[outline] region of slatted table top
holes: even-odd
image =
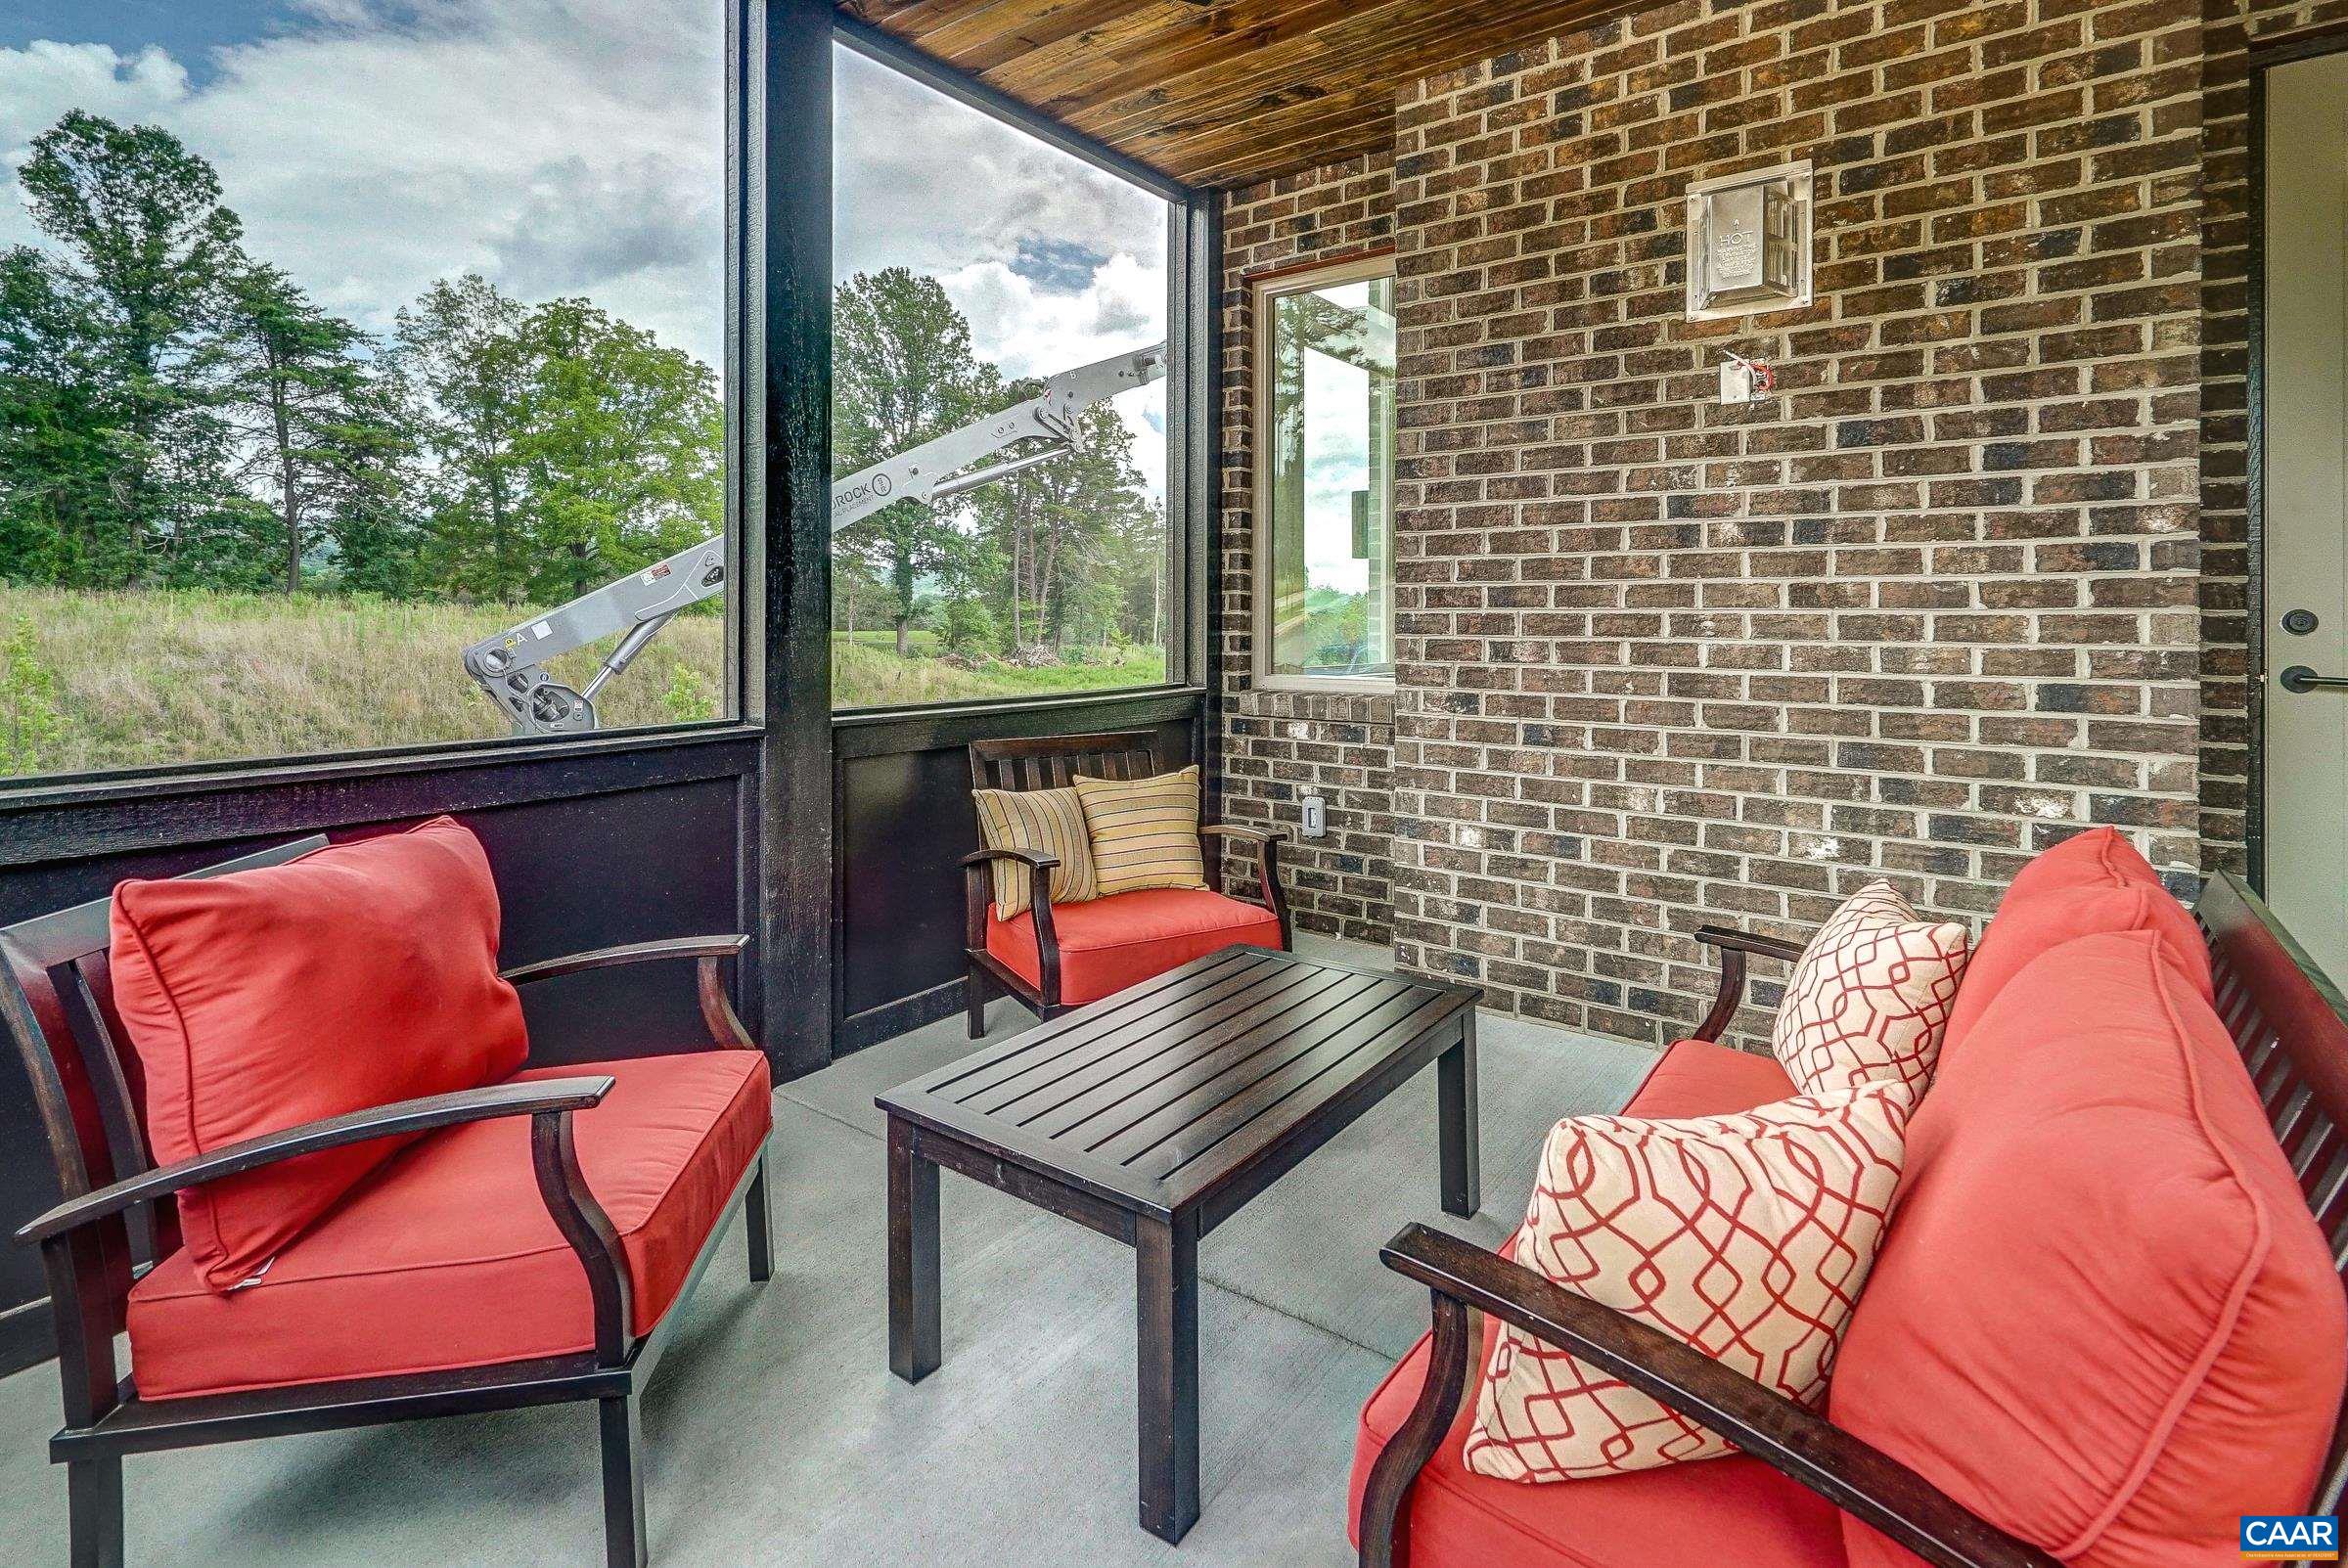
[[[1139,1213],[1166,1216],[1241,1184],[1258,1161],[1279,1164],[1299,1138],[1316,1146],[1423,1064],[1425,1045],[1475,1004],[1474,987],[1407,977],[1254,947],[1234,947],[1208,956],[876,1097],[882,1109]]]

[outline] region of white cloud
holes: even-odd
[[[977,262],[1016,260],[1024,241],[1077,246],[1103,256],[1129,252],[1163,270],[1167,212],[1158,198],[845,49],[835,51],[835,252],[840,276],[896,264],[938,275]]]
[[[1016,377],[1046,376],[1164,339],[1166,286],[1161,259],[1154,267],[1132,254],[1118,253],[1098,266],[1088,285],[1076,291],[1049,291],[999,261],[973,262],[941,277],[950,299],[971,319],[974,351]],[[1135,439],[1134,459],[1153,498],[1163,496],[1166,464],[1165,386],[1163,382],[1119,396],[1114,405]]]
[[[1166,206],[1158,198],[849,51],[835,51],[835,270],[840,277],[896,265],[935,275],[971,323],[975,351],[1013,376],[1047,375],[1163,340],[1167,323]],[[1135,436],[1135,460],[1152,496],[1163,497],[1166,462],[1164,384],[1120,396],[1116,409]]]
[[[170,129],[215,165],[254,253],[285,267],[325,304],[379,332],[432,280],[474,269],[528,299],[578,292],[715,364],[723,353],[723,31],[720,0],[303,0],[294,24],[190,61],[66,39],[0,49],[0,168],[22,163],[31,140],[69,108]],[[1047,374],[1164,337],[1166,208],[1155,197],[843,49],[836,58],[836,265],[840,275],[895,264],[937,275],[971,319],[977,349],[1013,375]],[[1163,385],[1120,399],[1147,479],[1163,487]],[[12,180],[0,180],[0,246],[37,239]]]
[[[320,0],[297,28],[215,52],[202,86],[158,49],[126,57],[106,46],[44,42],[0,51],[0,158],[20,164],[29,141],[69,108],[168,128],[215,164],[255,253],[286,267],[324,302],[377,330],[434,279],[472,268],[533,297],[575,291],[715,363],[722,349],[723,42],[717,0],[429,0],[389,7],[377,0]],[[12,185],[0,211],[0,245],[34,238]]]

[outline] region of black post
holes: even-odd
[[[745,553],[745,574],[760,609],[745,626],[760,643],[753,694],[761,698],[764,727],[758,819],[760,1036],[783,1076],[796,1076],[831,1060],[834,1017],[834,777],[830,663],[830,571],[833,6],[826,0],[754,0],[745,53],[746,239],[744,260],[745,396],[755,400],[754,445],[744,462],[746,533],[757,549]]]
[[[1170,672],[1205,692],[1192,757],[1202,764],[1204,820],[1223,822],[1223,692],[1220,640],[1208,607],[1220,604],[1220,467],[1222,192],[1194,190],[1174,202],[1170,209],[1167,516],[1170,535],[1169,596],[1181,610],[1169,620]],[[1220,874],[1209,874],[1209,886],[1224,889]]]

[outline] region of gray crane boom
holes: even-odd
[[[597,727],[595,700],[603,688],[636,658],[676,612],[724,592],[727,572],[723,535],[701,541],[660,561],[477,642],[463,652],[465,668],[521,736],[554,736],[591,731]],[[1058,458],[1071,450],[1079,419],[1090,408],[1164,377],[1166,357],[1163,343],[1117,355],[1049,378],[1038,395],[840,478],[832,487],[832,530],[835,534],[897,502],[934,503]],[[614,636],[618,641],[588,683],[575,690],[552,679],[545,667],[549,660]],[[978,469],[971,466],[1033,439],[1048,445]]]

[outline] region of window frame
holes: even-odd
[[[810,674],[770,612],[765,574],[779,544],[766,503],[772,345],[766,341],[771,306],[756,268],[770,220],[761,187],[775,95],[801,83],[776,80],[774,24],[754,0],[718,0],[727,34],[725,303],[728,314],[726,364],[728,625],[724,677],[732,716],[547,738],[508,735],[329,751],[274,753],[0,778],[0,824],[13,813],[87,808],[162,795],[238,794],[258,788],[342,786],[354,779],[539,765],[564,758],[621,757],[665,746],[693,747],[772,737],[778,722],[773,671],[787,664]],[[1221,192],[1186,184],[1062,124],[842,12],[827,16],[829,38],[1157,195],[1168,202],[1167,512],[1170,563],[1166,677],[1162,683],[1047,694],[1011,694],[963,702],[832,709],[825,681],[822,729],[1018,709],[1036,712],[1176,694],[1207,699],[1217,660],[1209,626],[1220,397]],[[0,848],[0,866],[47,857],[53,846],[31,841]],[[822,551],[823,598],[829,603],[829,537]],[[812,683],[789,683],[794,696]]]
[[[1208,605],[1215,440],[1217,283],[1220,265],[1220,192],[1186,184],[1066,125],[843,12],[833,25],[835,43],[1162,200],[1167,207],[1166,417],[1167,468],[1165,510],[1169,573],[1164,679],[1159,683],[912,703],[832,708],[835,723],[864,726],[889,720],[979,713],[1004,708],[1035,709],[1183,693],[1201,696],[1209,688]]]
[[[750,638],[761,622],[755,605],[743,599],[751,586],[745,536],[745,453],[749,437],[741,301],[754,227],[745,214],[743,185],[749,141],[762,130],[763,112],[753,116],[746,97],[752,89],[743,53],[752,0],[710,0],[718,14],[724,67],[723,98],[718,123],[725,216],[722,295],[724,348],[719,365],[725,435],[722,534],[727,570],[720,697],[727,711],[714,718],[605,729],[559,737],[507,734],[319,751],[270,753],[0,777],[0,814],[104,804],[134,797],[195,795],[369,778],[630,753],[662,743],[696,746],[754,739],[766,729],[756,688],[765,653]],[[480,636],[514,623],[510,605],[482,604]],[[0,847],[0,866],[23,863]]]
[[[1335,285],[1396,277],[1396,258],[1392,249],[1380,249],[1326,262],[1277,270],[1257,277],[1249,285],[1249,346],[1253,361],[1249,421],[1253,439],[1249,560],[1251,600],[1248,612],[1251,685],[1261,691],[1389,696],[1396,691],[1396,675],[1306,675],[1275,670],[1272,617],[1272,505],[1273,468],[1263,436],[1269,426],[1272,401],[1274,307],[1281,298]],[[1394,650],[1393,559],[1389,542],[1387,593],[1383,596],[1387,649]],[[1388,515],[1391,540],[1393,473],[1388,463]]]

